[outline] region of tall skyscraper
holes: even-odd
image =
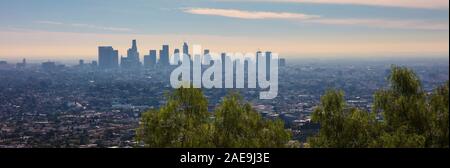
[[[210,64],[210,62],[205,62],[203,61],[207,60],[211,61],[212,59],[211,55],[210,54],[210,50],[209,49],[205,49],[203,55],[203,60],[202,60],[204,64]]]
[[[272,57],[272,52],[268,51],[265,53],[266,65],[266,77],[269,81],[270,79],[270,73],[271,67],[270,69]]]
[[[119,54],[118,50],[113,50],[112,56],[111,63],[112,68],[119,68]]]
[[[259,72],[260,74],[259,69],[259,65],[260,59],[259,61],[259,56],[263,56],[261,51],[257,51],[256,56],[256,80],[259,81]]]
[[[180,56],[180,50],[179,49],[175,49],[174,52],[173,61],[174,65],[176,65],[180,63],[182,56],[181,54]]]
[[[142,65],[141,64],[139,56],[138,47],[137,49],[137,44],[136,40],[132,40],[132,46],[127,52],[127,56],[126,58],[122,57],[121,60],[121,65],[123,68],[130,69],[138,68]]]
[[[134,38],[134,40],[132,40],[132,48],[130,48],[134,51],[137,51],[137,42]]]
[[[150,56],[151,62],[156,65],[157,63],[157,50],[150,50],[149,54]]]
[[[113,69],[118,67],[118,51],[113,49],[113,47],[109,46],[100,46],[98,52],[98,59],[99,67],[102,69]]]
[[[185,42],[183,45],[183,54],[190,56],[189,53],[189,47],[187,43]]]
[[[226,53],[221,53],[221,57],[222,71],[222,88],[226,88],[225,84],[226,78],[226,72],[225,74],[226,68],[225,70],[226,64],[225,64],[227,57]]]
[[[155,64],[156,66],[157,60],[157,51],[155,50],[150,50],[149,53],[149,55],[144,56],[144,65],[146,68],[153,67]]]
[[[163,66],[168,66],[170,64],[169,59],[169,45],[163,45],[162,48],[162,50],[160,50],[160,57],[159,64]]]

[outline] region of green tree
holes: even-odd
[[[237,94],[233,93],[226,97],[222,103],[217,109],[215,115],[208,113],[208,102],[199,89],[185,88],[180,88],[170,95],[166,104],[158,110],[151,110],[142,114],[140,126],[137,130],[137,140],[145,144],[145,147],[240,147],[244,148],[251,147],[283,147],[290,139],[290,132],[284,129],[284,123],[279,120],[272,121],[263,119],[248,103],[244,103],[241,97]]]
[[[330,90],[322,97],[320,106],[315,110],[313,117],[313,121],[318,122],[322,125],[318,135],[309,139],[310,147],[385,147],[389,148],[400,147],[449,147],[449,91],[448,93],[449,84],[439,87],[429,96],[424,92],[419,77],[409,68],[393,66],[388,79],[390,87],[376,92],[374,96],[374,104],[372,113],[365,112],[357,109],[346,107],[343,92],[339,91]],[[377,121],[375,114],[379,114],[383,117],[383,121]]]
[[[392,66],[392,70],[388,79],[390,84],[390,89],[378,91],[375,95],[374,104],[374,111],[383,113],[385,124],[384,132],[377,143],[379,146],[386,147],[448,147],[449,140],[448,137],[448,109],[449,105],[448,96],[448,85],[439,87],[429,96],[424,92],[419,77],[410,69],[403,67]]]
[[[233,93],[226,97],[225,97],[223,102],[217,109],[215,113],[215,131],[214,135],[215,139],[214,142],[219,147],[272,147],[284,147],[291,138],[290,132],[284,129],[284,123],[279,120],[271,121],[273,120],[264,120],[248,103],[244,103],[241,97],[237,93]]]
[[[394,130],[382,132],[379,137],[379,138],[375,139],[371,145],[371,147],[395,148],[416,148],[423,147],[425,143],[425,137],[415,133],[411,133],[409,130],[408,126],[404,125],[406,126],[401,126],[398,128]]]
[[[449,148],[449,81],[447,84],[436,89],[431,97],[430,104],[431,116],[432,120],[431,127],[431,132],[430,132],[432,147],[444,147]]]
[[[321,99],[321,104],[316,109],[313,114],[312,119],[315,122],[319,122],[321,125],[320,131],[317,136],[309,138],[308,140],[310,147],[317,148],[345,148],[368,147],[376,133],[376,127],[378,126],[375,115],[355,108],[351,108],[346,105],[343,91],[329,90],[325,94]]]
[[[140,126],[137,131],[137,140],[143,142],[146,147],[208,147],[213,145],[209,143],[211,129],[212,129],[208,122],[210,116],[207,107],[208,103],[201,90],[197,89],[180,88],[176,90],[172,94],[167,96],[168,100],[165,106],[162,107],[158,110],[153,110],[143,113]]]

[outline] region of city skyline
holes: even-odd
[[[159,54],[157,53],[158,49],[148,49],[148,54],[140,55],[138,51],[138,43],[136,39],[131,40],[131,48],[129,48],[127,52],[127,56],[121,56],[119,62],[119,51],[114,49],[114,46],[98,46],[98,55],[97,60],[92,60],[93,62],[98,63],[99,69],[115,69],[119,68],[128,69],[136,69],[144,67],[146,68],[153,67],[157,65],[164,67],[168,66],[179,65],[182,61],[183,54],[187,56],[192,60],[196,58],[191,56],[196,53],[191,53],[189,44],[187,42],[183,42],[183,48],[182,46],[183,53],[180,53],[180,49],[176,48],[171,49],[170,45],[164,44],[161,45],[161,50],[159,50]],[[209,49],[204,48],[201,55],[199,55],[199,59],[201,59],[203,64],[206,64],[204,59],[212,60],[213,56],[209,54],[214,54],[215,54],[216,58],[224,62],[224,57],[229,57],[233,62],[236,59],[233,53],[221,52],[213,52],[211,53]],[[272,51],[266,51],[264,55],[261,51],[254,51],[255,55],[253,55],[254,59],[259,55],[266,58],[268,63],[271,57],[266,57],[267,55],[272,56]],[[78,61],[79,65],[84,64],[85,59],[81,59]],[[193,46],[194,50],[197,47],[197,49],[201,50],[201,46],[197,46]],[[253,54],[251,53],[239,53],[242,54]],[[286,61],[282,57],[281,60]],[[266,72],[269,73],[270,69]]]
[[[38,1],[1,1],[0,9],[0,37],[0,60],[14,60],[19,61],[25,58],[29,60],[76,60],[80,59],[93,60],[97,57],[97,46],[112,46],[119,51],[119,56],[126,56],[130,39],[137,39],[140,43],[141,60],[148,53],[147,49],[158,48],[162,43],[182,49],[181,44],[186,41],[190,44],[200,44],[215,52],[251,52],[259,50],[270,50],[288,58],[296,58],[316,56],[329,57],[355,56],[364,57],[372,56],[383,57],[413,56],[418,57],[437,56],[448,57],[449,45],[448,10],[448,1],[442,0],[421,1],[417,0],[405,1],[401,0],[383,1],[322,0],[318,1],[300,0],[284,0],[280,1],[262,0],[251,0],[237,1],[233,0],[193,1],[144,1],[140,0],[128,1],[88,1],[84,0],[59,2],[51,0]]]

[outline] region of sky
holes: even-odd
[[[449,0],[443,0],[126,0],[0,0],[0,59],[58,59],[69,60],[97,58],[98,46],[107,45],[118,49],[121,55],[125,55],[133,39],[137,39],[140,53],[144,56],[151,49],[160,49],[162,44],[169,44],[171,49],[180,48],[184,40],[190,44],[198,44],[215,52],[254,52],[258,50],[276,52],[282,57],[342,57],[349,56],[372,57],[425,57],[438,56],[449,57]]]

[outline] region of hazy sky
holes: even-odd
[[[444,0],[125,0],[0,0],[0,59],[20,59],[24,57],[31,59],[76,59],[81,58],[96,59],[98,45],[110,45],[119,50],[120,54],[126,54],[126,49],[130,47],[132,39],[137,39],[141,55],[147,54],[149,49],[160,49],[162,44],[170,44],[172,49],[181,47],[183,40],[193,44],[199,44],[216,52],[253,52],[259,49],[277,52],[286,57],[335,56],[448,56],[449,48],[449,0]]]

